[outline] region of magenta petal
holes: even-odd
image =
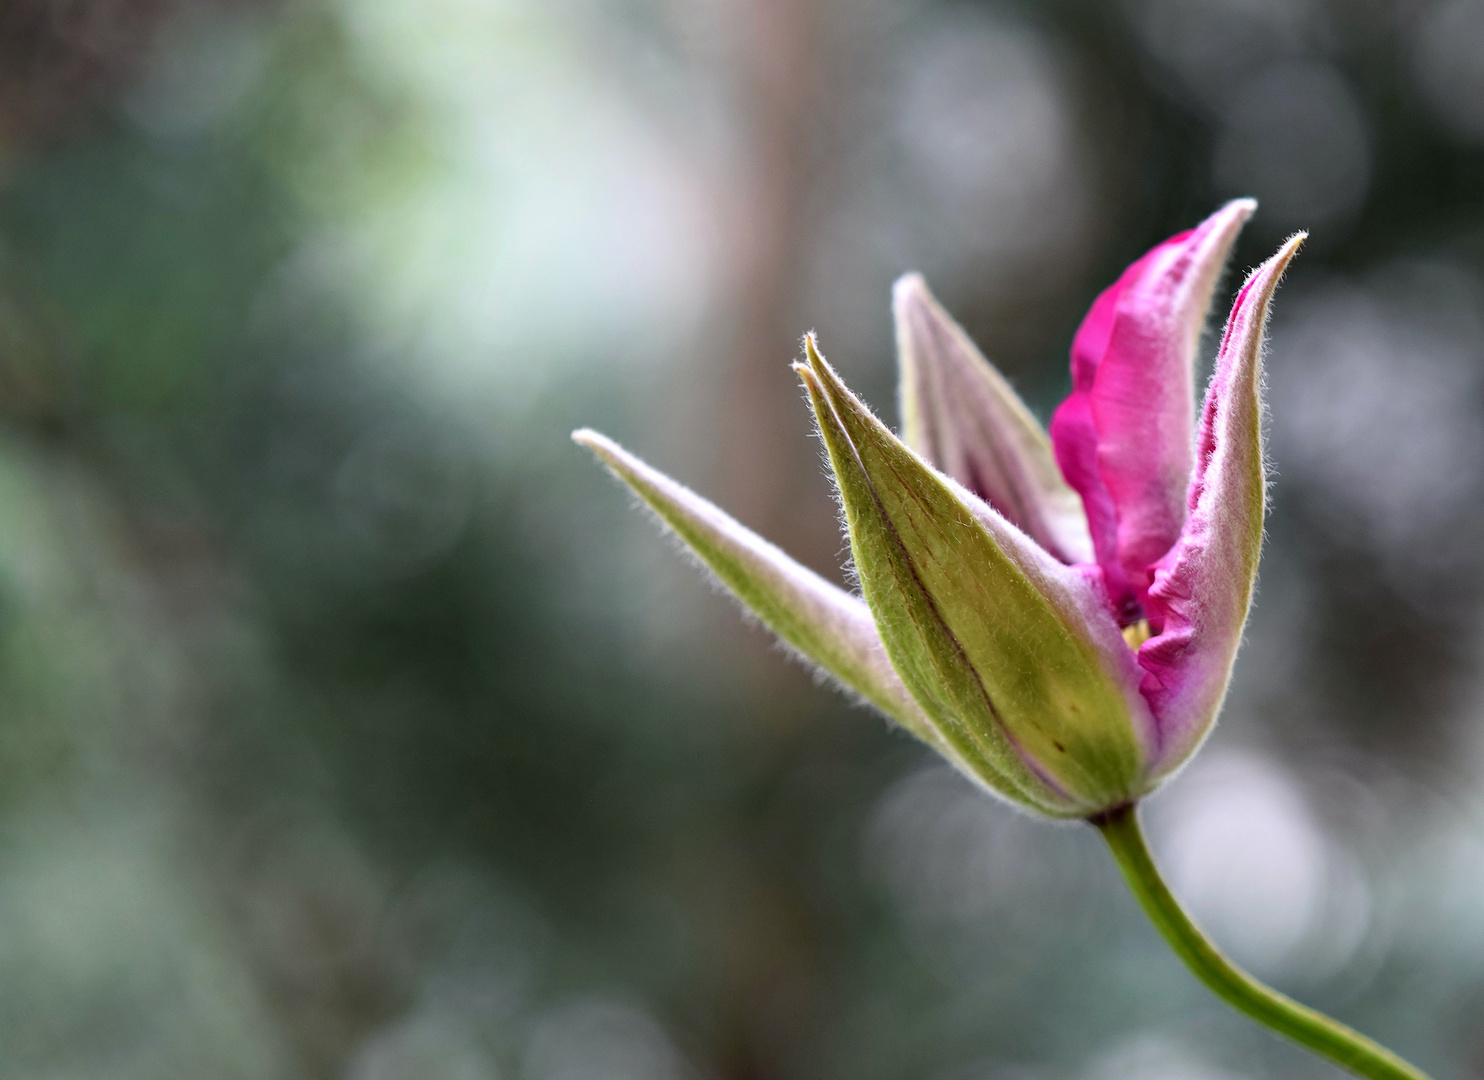
[[[1300,233],[1248,277],[1233,306],[1204,405],[1198,436],[1196,470],[1187,497],[1188,516],[1177,544],[1156,566],[1147,600],[1149,619],[1163,630],[1140,648],[1137,659],[1146,672],[1141,689],[1155,716],[1159,745],[1150,778],[1167,775],[1187,759],[1210,729],[1224,696],[1254,588],[1262,536],[1265,491],[1260,400],[1261,349],[1270,300],[1282,273],[1304,237]]]
[[[1107,288],[1097,297],[1074,337],[1071,352],[1071,366],[1074,392],[1091,392],[1102,359],[1108,348],[1117,315],[1119,299],[1130,283],[1138,278],[1151,253],[1147,254],[1128,267],[1115,283]],[[1178,241],[1188,234],[1181,234],[1166,243]]]
[[[1235,200],[1191,231],[1174,236],[1141,257],[1097,300],[1075,338],[1072,351],[1073,392],[1052,421],[1052,435],[1058,459],[1071,485],[1083,496],[1097,557],[1116,608],[1127,610],[1145,599],[1150,569],[1176,542],[1185,518],[1185,496],[1191,478],[1195,350],[1219,273],[1237,233],[1256,206],[1251,200]]]
[[[1116,617],[1123,623],[1136,616],[1137,609],[1133,592],[1116,557],[1116,518],[1113,500],[1098,471],[1097,458],[1097,436],[1093,421],[1090,394],[1074,391],[1053,414],[1049,429],[1057,462],[1068,484],[1081,495],[1085,515],[1104,589]]]

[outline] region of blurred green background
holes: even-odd
[[[1235,261],[1251,267],[1296,227],[1314,234],[1279,296],[1268,365],[1275,500],[1258,604],[1223,723],[1196,763],[1149,807],[1155,845],[1175,884],[1217,938],[1264,977],[1386,1042],[1444,1080],[1484,1073],[1484,0],[916,0],[5,0],[0,5],[0,1079],[471,1080],[1252,1080],[1339,1075],[1229,1014],[1180,969],[1135,909],[1089,829],[1042,827],[985,800],[884,721],[819,688],[707,587],[567,435],[580,424],[607,431],[825,573],[839,577],[845,549],[790,362],[810,327],[848,380],[894,422],[889,283],[916,268],[1044,416],[1066,390],[1066,346],[1091,297],[1144,248],[1238,194],[1262,200]]]

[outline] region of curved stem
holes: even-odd
[[[1376,1080],[1428,1080],[1426,1075],[1386,1049],[1348,1027],[1269,988],[1241,970],[1216,948],[1184,911],[1162,879],[1146,843],[1133,803],[1088,820],[1101,831],[1131,890],[1152,922],[1186,966],[1212,991],[1249,1017],[1358,1075]]]

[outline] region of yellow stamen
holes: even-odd
[[[1122,629],[1122,634],[1130,649],[1137,651],[1140,646],[1152,636],[1151,628],[1147,619],[1142,619]]]

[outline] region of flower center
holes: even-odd
[[[1122,634],[1130,649],[1136,651],[1146,641],[1153,636],[1148,619],[1140,619],[1122,629]]]

